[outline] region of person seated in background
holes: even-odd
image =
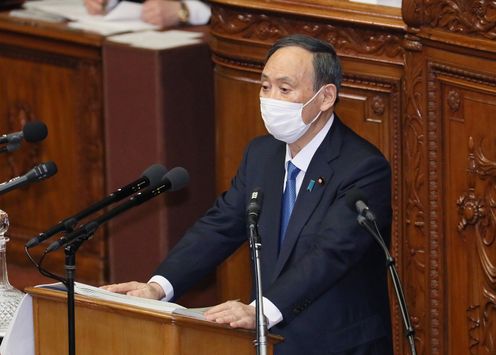
[[[143,7],[141,17],[143,21],[157,26],[161,28],[165,28],[188,24],[191,25],[203,25],[208,23],[210,19],[210,9],[208,5],[201,1],[197,0],[176,1],[170,0],[135,0],[132,2],[143,2]],[[84,4],[88,12],[93,15],[104,14],[106,10],[116,5],[119,0],[84,0]]]

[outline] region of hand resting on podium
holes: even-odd
[[[234,328],[255,329],[256,325],[256,310],[254,306],[245,304],[241,302],[231,300],[213,307],[204,313],[206,320],[221,324],[227,324]],[[165,298],[165,293],[160,285],[154,282],[144,283],[134,281],[121,283],[102,286],[102,288],[108,291],[134,296],[159,300]]]
[[[143,283],[135,281],[131,281],[129,282],[107,285],[100,287],[108,291],[133,296],[146,298],[159,300],[164,298],[166,296],[165,293],[159,284],[153,282],[149,283]]]

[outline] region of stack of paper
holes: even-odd
[[[402,2],[401,0],[349,0],[351,1],[361,3],[369,4],[386,6],[398,8],[401,8]]]
[[[195,32],[176,30],[170,30],[162,32],[150,31],[135,33],[131,33],[116,35],[109,37],[108,40],[113,42],[122,43],[141,48],[156,49],[158,50],[200,43],[203,36],[201,33]]]
[[[104,289],[81,283],[75,282],[74,288],[75,294],[81,295],[101,300],[117,303],[129,305],[165,313],[171,313],[185,315],[193,318],[205,320],[203,313],[207,308],[193,309],[188,309],[180,305],[174,303],[157,300],[131,296],[116,293],[105,290]],[[50,284],[39,285],[35,287],[66,291],[65,286],[61,283]]]
[[[30,11],[34,14],[38,14],[41,12],[62,17],[71,21],[68,25],[69,27],[76,28],[99,33],[103,35],[109,35],[118,33],[158,29],[158,27],[144,22],[140,19],[142,7],[142,4],[135,3],[127,1],[122,1],[109,12],[105,15],[89,15],[85,7],[82,0],[41,0],[37,1],[29,1],[24,4],[27,14],[17,12],[11,15],[27,17]]]

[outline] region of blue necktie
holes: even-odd
[[[281,246],[284,240],[287,227],[294,205],[296,198],[296,178],[300,170],[289,160],[287,171],[287,177],[285,190],[283,195],[283,199],[281,215],[281,222],[280,231],[279,246]]]

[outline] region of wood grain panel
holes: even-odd
[[[496,111],[496,89],[486,92],[475,92],[464,87],[441,83],[441,89],[444,113],[443,122],[445,129],[445,157],[448,168],[445,173],[446,199],[443,207],[446,211],[446,258],[449,271],[446,280],[446,294],[457,297],[446,297],[446,318],[450,324],[465,325],[458,327],[448,327],[447,334],[449,339],[457,339],[456,344],[449,342],[447,351],[452,353],[458,348],[466,349],[467,354],[496,353],[496,345],[494,341],[496,309],[496,248],[495,237],[496,220],[494,216],[494,199],[496,176],[496,126],[494,122]]]
[[[178,315],[156,311],[80,296],[76,296],[75,304],[76,322],[76,353],[81,354],[96,355],[117,354],[124,355],[147,354],[158,354],[189,355],[195,354],[230,355],[234,354],[250,355],[254,352],[252,340],[255,336],[254,331],[229,328],[228,326],[190,318]],[[33,296],[33,306],[36,355],[66,354],[68,348],[65,294],[54,290],[28,288],[28,292]],[[272,355],[273,345],[282,339],[278,336],[269,336],[267,340],[267,353]]]
[[[4,118],[0,124],[3,132],[19,131],[26,122],[34,119],[44,121],[50,129],[46,140],[37,144],[24,144],[20,151],[1,157],[0,163],[3,167],[0,173],[2,181],[22,174],[41,161],[53,160],[58,166],[58,173],[48,180],[12,192],[1,197],[2,207],[9,213],[12,227],[10,231],[12,241],[9,245],[9,257],[21,265],[29,265],[23,251],[24,243],[41,231],[99,199],[104,194],[103,167],[103,141],[101,116],[103,109],[101,101],[102,89],[99,48],[72,43],[73,53],[70,44],[66,55],[57,51],[50,52],[48,48],[33,40],[17,45],[10,44],[13,33],[9,32],[7,36],[2,36],[0,42],[0,60],[1,92],[0,113]],[[78,273],[82,280],[89,282],[102,282],[104,278],[103,258],[105,251],[105,244],[100,231],[94,240],[84,246],[80,254],[79,263],[81,267]],[[64,255],[58,253],[47,259],[47,266],[61,271]],[[74,52],[85,55],[81,58],[72,57]],[[47,42],[54,40],[48,37]]]

